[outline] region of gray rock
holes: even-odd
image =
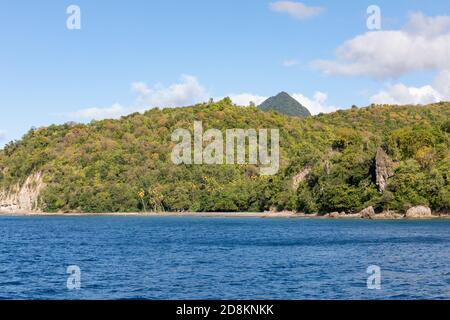
[[[366,208],[359,213],[361,217],[361,218],[368,219],[373,219],[374,215],[375,217],[375,212],[373,207],[371,206],[367,208]]]
[[[292,188],[295,190],[297,190],[301,182],[303,182],[310,173],[311,171],[311,167],[306,167],[306,168],[293,177],[292,184]]]
[[[388,179],[394,175],[393,166],[393,162],[383,149],[379,147],[377,150],[376,159],[376,183],[378,187],[379,191],[383,193],[387,186]]]
[[[9,190],[0,189],[0,213],[37,212],[40,210],[38,200],[41,192],[45,187],[42,174],[40,173],[35,173],[28,177],[23,184],[18,184],[14,186]]]
[[[430,208],[425,206],[415,206],[417,207],[413,207],[407,210],[405,217],[408,218],[416,218],[414,219],[421,218],[428,218],[432,217],[432,212]]]
[[[330,218],[338,218],[340,217],[340,213],[338,212],[331,212],[333,213],[328,213],[326,216]]]

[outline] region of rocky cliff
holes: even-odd
[[[303,169],[303,170],[293,177],[292,182],[292,186],[293,190],[297,190],[301,182],[303,182],[306,178],[311,172],[312,168],[309,166]]]
[[[376,183],[380,192],[384,192],[387,186],[388,179],[392,177],[394,173],[393,168],[393,162],[391,159],[382,148],[378,148],[376,156]]]
[[[38,201],[40,193],[45,187],[41,173],[36,173],[28,177],[23,184],[18,184],[13,187],[9,190],[0,190],[0,213],[37,212],[39,211]]]

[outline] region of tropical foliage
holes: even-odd
[[[442,103],[426,106],[387,106],[375,105],[304,118],[290,117],[273,112],[264,112],[254,107],[238,107],[227,98],[222,101],[182,108],[152,109],[142,114],[136,113],[117,120],[95,121],[89,124],[68,123],[30,130],[21,140],[9,143],[0,153],[0,190],[23,182],[31,173],[42,172],[47,186],[40,196],[41,208],[46,211],[120,212],[145,211],[261,211],[273,208],[302,211],[308,213],[338,211],[356,212],[372,204],[377,210],[390,209],[402,211],[414,205],[428,205],[437,211],[450,211],[450,103]],[[259,176],[256,165],[173,165],[170,156],[175,143],[171,141],[171,133],[178,128],[193,129],[194,120],[202,121],[204,129],[213,128],[224,130],[232,128],[280,128],[281,169],[276,176]],[[380,193],[375,182],[375,155],[378,147],[382,147],[395,162],[395,172],[384,193]],[[307,167],[312,170],[295,191],[292,186],[292,177]]]

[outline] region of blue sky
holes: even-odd
[[[77,0],[69,1],[10,1],[0,0],[0,107],[0,146],[8,141],[20,138],[29,128],[70,121],[88,121],[92,118],[113,117],[158,105],[162,106],[185,105],[212,97],[217,98],[229,95],[238,102],[259,101],[284,89],[316,113],[333,111],[338,108],[347,108],[354,104],[363,106],[372,103],[425,103],[450,99],[450,4],[448,0],[422,1],[417,0],[381,1],[316,1],[214,0],[170,1],[166,0],[92,1]],[[66,28],[67,7],[73,3],[81,8],[81,30],[70,30]],[[375,3],[381,10],[381,30],[367,30],[367,7]]]

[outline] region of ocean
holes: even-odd
[[[0,218],[0,299],[154,299],[158,300],[209,299],[426,299],[450,299],[450,220],[412,221],[387,221],[308,219],[155,217],[4,217]]]

